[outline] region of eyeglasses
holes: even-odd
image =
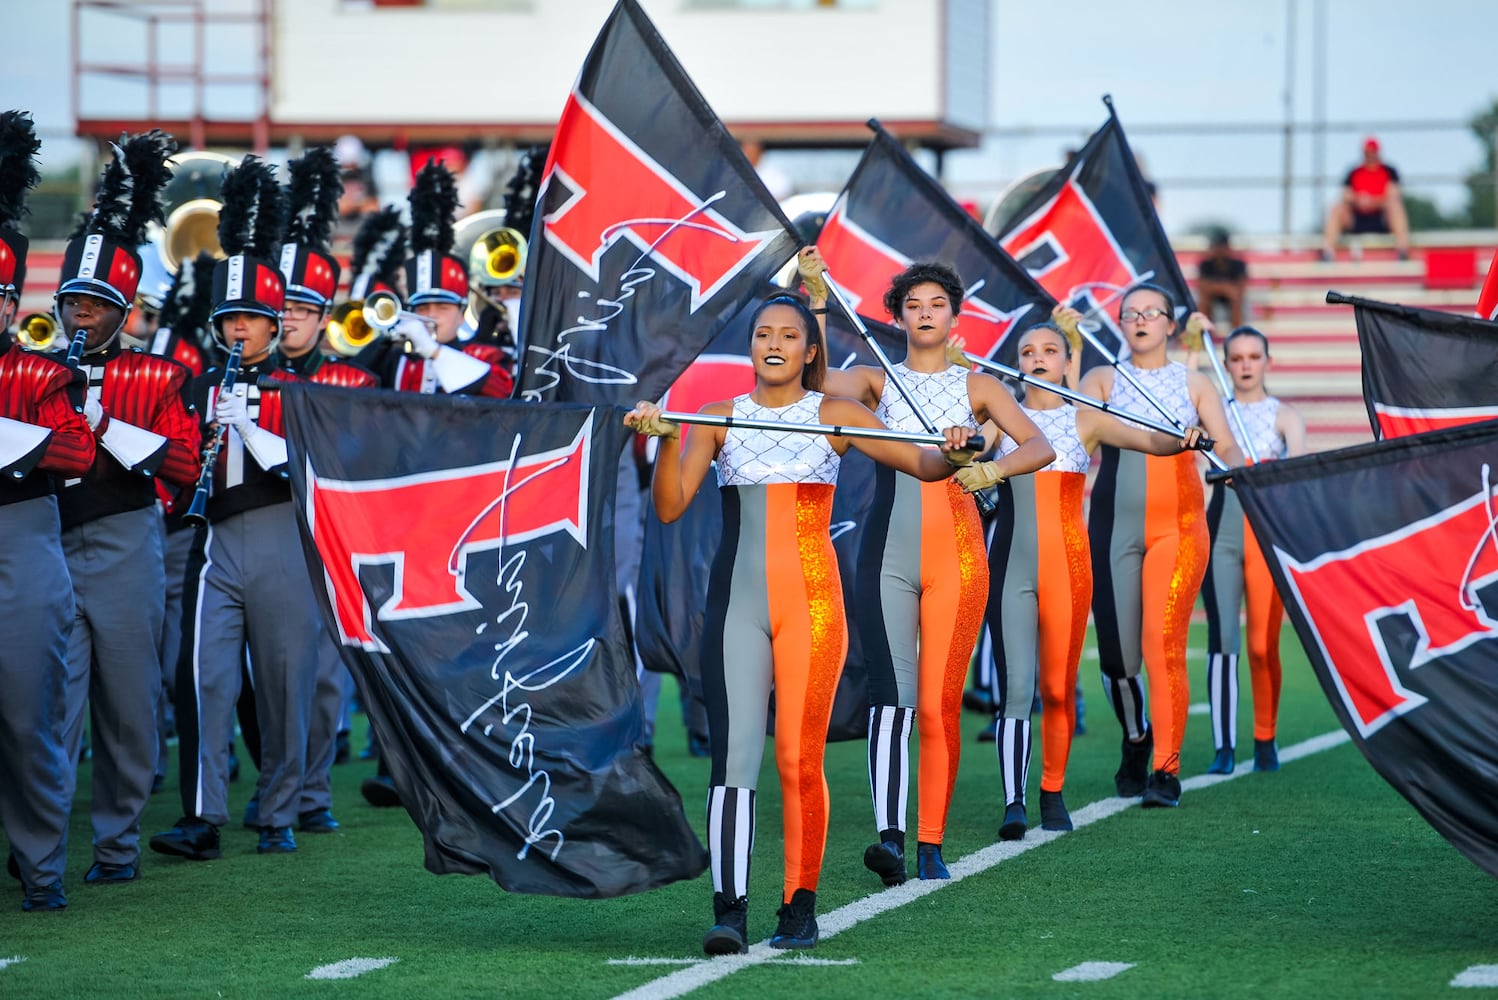
[[[283,309],[282,315],[287,318],[295,320],[303,320],[312,318],[320,313],[320,310],[312,306],[296,304],[287,304]]]
[[[1120,320],[1126,323],[1141,320],[1149,322],[1169,315],[1165,310],[1154,308],[1144,310],[1126,309],[1120,312]]]

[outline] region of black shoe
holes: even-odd
[[[1265,740],[1256,739],[1254,750],[1254,770],[1266,772],[1279,770],[1279,761],[1275,739]]]
[[[349,735],[348,731],[340,731],[335,736],[335,751],[333,763],[339,765],[347,763],[351,756],[351,751]]]
[[[712,955],[742,954],[748,952],[747,933],[747,896],[730,899],[720,893],[714,893],[713,902],[715,924],[704,938],[703,947],[705,954]]]
[[[1144,792],[1153,752],[1153,734],[1152,729],[1147,730],[1142,741],[1133,743],[1127,736],[1123,737],[1120,768],[1115,774],[1115,785],[1117,796],[1124,798],[1139,797]]]
[[[918,843],[917,864],[917,870],[918,878],[922,880],[944,880],[952,878],[950,873],[943,861],[940,844],[924,843]]]
[[[998,722],[998,717],[994,716],[984,728],[980,730],[977,736],[978,743],[992,743],[996,742],[996,734]]]
[[[779,920],[777,928],[769,943],[770,947],[778,949],[808,949],[815,946],[820,936],[815,917],[815,893],[805,889],[796,889],[789,902],[783,904],[777,911]]]
[[[1232,774],[1235,767],[1235,750],[1231,747],[1219,747],[1216,752],[1213,762],[1208,768],[1206,774]]]
[[[361,793],[369,804],[378,808],[390,808],[402,806],[402,801],[400,795],[393,783],[393,779],[388,776],[378,776],[363,780],[361,786]]]
[[[68,905],[61,881],[58,881],[46,886],[36,887],[25,892],[21,906],[22,910],[27,912],[54,911],[65,909]]]
[[[1179,805],[1181,794],[1181,784],[1178,776],[1162,770],[1152,771],[1148,777],[1141,804],[1145,808],[1174,808]]]
[[[1068,832],[1074,829],[1072,821],[1060,791],[1052,792],[1041,790],[1040,795],[1041,826],[1043,830],[1051,831]]]
[[[139,878],[139,870],[138,863],[114,864],[102,862],[95,862],[88,871],[85,877],[85,882],[90,884],[131,882]]]
[[[866,868],[878,875],[887,888],[903,884],[909,879],[902,846],[893,841],[884,841],[867,847],[863,859]]]
[[[197,861],[217,859],[221,857],[219,828],[199,819],[191,817],[182,817],[171,829],[150,838],[149,845],[152,850],[158,853],[175,856]]]
[[[1010,841],[1016,841],[1024,838],[1028,828],[1026,807],[1023,802],[1015,801],[1006,805],[1003,821],[999,829],[999,836],[1001,840]]]
[[[711,752],[709,737],[705,734],[689,731],[687,743],[689,756],[698,758],[710,756]]]
[[[261,828],[259,805],[259,797],[257,792],[247,803],[244,812],[242,824],[245,829],[256,830]]]
[[[287,827],[262,827],[256,850],[260,854],[280,854],[297,852],[297,845],[294,839],[291,828]]]
[[[993,714],[995,707],[992,692],[980,689],[969,689],[962,695],[962,705],[965,710],[980,714]]]
[[[1329,263],[1334,260],[1334,251],[1324,248],[1319,251],[1319,261]]]
[[[319,809],[298,814],[298,826],[301,831],[307,833],[329,833],[337,831],[341,826],[329,809]]]

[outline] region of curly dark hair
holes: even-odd
[[[961,278],[952,266],[938,261],[921,261],[913,263],[892,278],[890,286],[884,297],[884,307],[891,317],[899,317],[906,297],[915,286],[928,282],[937,284],[943,288],[951,302],[954,315],[959,312],[965,291]]]

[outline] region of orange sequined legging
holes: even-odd
[[[797,889],[817,889],[828,825],[828,792],[823,769],[826,735],[847,646],[847,631],[836,556],[828,534],[833,487],[819,483],[723,487],[723,539],[710,574],[702,666],[712,759],[710,786],[753,790],[757,787],[772,683],[775,699],[775,756],[784,802],[785,899]],[[745,866],[752,835],[740,832],[736,844],[710,837],[715,870],[726,862],[716,855],[738,851]]]

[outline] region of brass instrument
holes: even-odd
[[[139,296],[159,308],[182,261],[206,251],[216,259],[223,259],[225,255],[217,236],[218,215],[222,206],[220,188],[223,175],[239,163],[237,158],[206,151],[178,153],[167,160],[174,173],[162,193],[165,225],[153,223],[147,228],[147,243],[139,248],[142,264]]]
[[[485,305],[498,309],[504,308],[498,297],[493,294],[494,288],[519,285],[523,278],[527,255],[527,239],[519,230],[506,226],[507,214],[506,210],[488,210],[473,214],[455,223],[453,253],[466,261],[470,280],[470,295],[465,310],[465,324],[471,329],[477,327],[479,315]]]
[[[61,348],[62,338],[60,326],[52,316],[42,313],[31,313],[20,319],[16,334],[17,343],[25,350],[45,353]]]
[[[364,323],[379,334],[400,337],[397,328],[403,321],[413,321],[421,323],[434,332],[436,324],[433,320],[402,308],[399,298],[395,294],[384,291],[372,292],[364,301],[360,310],[360,315]]]
[[[211,492],[216,461],[228,433],[228,427],[218,428],[212,441],[204,453],[202,466],[194,495],[189,508],[183,516],[184,521],[195,526],[207,524],[206,506]],[[239,373],[244,342],[236,341],[225,364],[224,374],[219,390],[219,396],[233,391]]]
[[[366,322],[363,315],[364,300],[352,300],[341,304],[334,310],[325,330],[325,336],[328,344],[335,353],[343,357],[353,357],[359,354],[379,336],[379,332]]]

